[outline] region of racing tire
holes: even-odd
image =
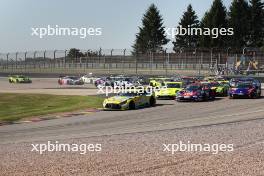
[[[176,97],[175,100],[175,101],[180,102],[182,101],[180,99]]]
[[[250,96],[254,99],[257,99],[259,97],[257,93],[255,92]]]
[[[200,97],[199,97],[194,101],[197,102],[201,102],[205,100],[204,96]]]
[[[153,107],[156,105],[156,101],[155,98],[151,97],[150,100],[149,104],[152,108]]]
[[[202,96],[202,101],[208,101],[208,97],[204,94]]]
[[[105,86],[109,86],[111,85],[107,82],[106,81]]]
[[[258,95],[258,98],[261,98],[261,91]]]
[[[224,96],[228,96],[228,90],[226,90],[224,94]]]
[[[237,98],[233,95],[230,95],[229,98],[230,99],[234,99]]]
[[[13,83],[12,80],[9,79],[9,83]]]
[[[132,100],[129,104],[129,110],[135,110],[135,104]]]

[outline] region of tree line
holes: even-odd
[[[93,50],[88,50],[84,52],[83,52],[79,49],[75,48],[71,48],[68,53],[67,56],[67,58],[77,58],[86,57],[97,56],[99,55],[98,52],[92,51]]]
[[[239,49],[245,47],[264,47],[264,3],[260,0],[232,0],[231,6],[227,9],[221,0],[214,0],[209,10],[204,15],[200,21],[197,15],[191,4],[187,6],[187,10],[183,14],[177,27],[178,28],[207,28],[211,29],[216,28],[232,28],[233,32],[232,35],[220,35],[216,38],[211,35],[176,35],[172,41],[175,51],[181,48],[194,48],[198,47],[203,48],[225,48],[230,47]],[[163,23],[163,19],[157,7],[152,3],[142,18],[142,24],[139,28],[139,32],[136,34],[136,38],[133,46],[133,54],[143,54],[149,52],[159,52],[163,51],[163,46],[170,42],[166,33],[166,29]]]

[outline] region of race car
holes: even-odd
[[[106,86],[110,86],[111,82],[110,84],[110,80],[109,82],[107,77],[101,77],[103,78],[99,78],[94,81],[94,83],[95,87],[99,87],[102,86],[102,87]]]
[[[232,78],[229,82],[230,86],[234,86],[238,83],[245,82],[251,82],[253,85],[257,87],[261,87],[261,82],[259,80],[249,77],[244,77],[240,78]]]
[[[206,86],[199,83],[195,83],[188,85],[186,88],[181,91],[179,91],[176,95],[176,101],[180,102],[183,101],[197,101],[214,100],[215,98],[215,94],[212,89],[209,88],[211,87],[206,87]]]
[[[167,82],[172,80],[169,78],[165,78],[161,77],[159,78],[150,78],[149,81],[149,85],[153,87],[161,87],[165,85],[164,82]]]
[[[132,110],[140,108],[148,107],[152,107],[156,105],[156,101],[155,96],[154,94],[149,94],[146,92],[142,93],[136,92],[138,91],[134,91],[132,92],[128,92],[119,94],[119,95],[108,98],[104,100],[103,105],[104,110]]]
[[[221,76],[212,77],[214,76],[208,76],[210,77],[206,77],[202,80],[205,82],[212,82],[225,83],[229,83],[229,81],[223,77]]]
[[[183,90],[183,86],[184,86],[183,82],[164,82],[165,86],[160,89],[160,90],[156,92],[156,98],[159,99],[175,99],[176,95],[177,92]]]
[[[236,98],[240,97],[253,98],[257,98],[261,97],[261,86],[256,86],[251,82],[238,82],[234,85],[230,87],[228,94],[229,94],[229,98],[233,99]]]
[[[214,81],[220,83],[228,84],[230,82],[228,80],[222,77],[215,77]]]
[[[209,76],[210,77],[206,77],[202,80],[206,82],[211,82],[215,81],[215,77]]]
[[[181,81],[184,82],[185,85],[188,85],[196,82],[197,80],[198,79],[194,77],[184,76],[185,77],[181,77]]]
[[[8,77],[9,83],[32,83],[32,81],[29,77],[22,75],[12,75]]]
[[[93,77],[92,73],[91,73],[87,75],[83,75],[81,78],[85,84],[94,84],[95,82],[98,78],[94,77]]]
[[[84,85],[84,81],[80,78],[75,76],[64,76],[66,77],[61,77],[58,79],[58,83],[61,85]]]
[[[134,86],[133,82],[134,83],[132,79],[127,77],[128,78],[118,79],[115,81],[114,82],[114,87],[129,87]],[[137,85],[139,85],[138,83]]]
[[[215,96],[226,96],[228,95],[229,85],[230,84],[215,82],[202,82],[202,84],[207,86],[215,92]]]

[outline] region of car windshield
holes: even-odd
[[[253,86],[249,84],[237,84],[236,88],[249,88]]]
[[[127,93],[123,93],[117,94],[120,96],[124,96],[133,97],[139,95],[135,92],[125,92]]]
[[[217,87],[221,85],[220,84],[216,82],[209,84],[213,87]]]
[[[76,77],[68,77],[73,80],[78,80],[80,78]]]
[[[167,88],[181,88],[181,84],[179,83],[167,83]]]
[[[224,79],[216,79],[216,81],[227,81]]]
[[[196,85],[192,85],[190,86],[189,86],[185,89],[188,91],[192,91],[196,90],[200,88],[200,86]]]

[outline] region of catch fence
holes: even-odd
[[[39,51],[26,52],[4,53],[0,54],[0,72],[13,74],[16,73],[47,73],[70,74],[83,74],[91,72],[97,74],[147,74],[156,75],[163,74],[163,75],[180,73],[187,74],[196,74],[200,75],[205,74],[231,74],[237,74],[236,70],[239,63],[240,70],[246,71],[250,70],[255,74],[262,74],[264,65],[264,52],[258,49],[246,49],[233,51],[232,49],[219,50],[214,48],[210,49],[184,49],[182,48],[177,51],[167,50],[157,53],[150,52],[143,54],[132,54],[131,50],[123,49],[114,49],[104,50],[100,49],[96,51],[86,50],[75,50],[74,52],[67,50]]]

